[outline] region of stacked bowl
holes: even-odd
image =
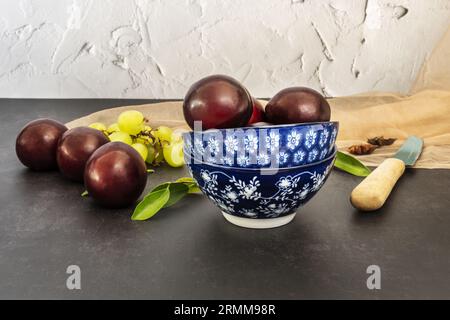
[[[336,156],[335,142],[338,131],[338,122],[308,123],[237,128],[187,132],[183,134],[185,161],[192,175],[205,195],[218,206],[228,221],[239,226],[251,228],[271,228],[289,223],[294,217],[298,208],[310,200],[320,189],[328,177]]]

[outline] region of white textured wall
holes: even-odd
[[[183,97],[190,84],[205,75],[216,73],[228,74],[242,80],[256,97],[268,97],[284,87],[295,85],[307,85],[323,91],[327,95],[337,96],[372,90],[407,91],[416,75],[424,59],[449,25],[450,17],[450,0],[198,0],[0,0],[0,97],[105,97],[170,98]]]

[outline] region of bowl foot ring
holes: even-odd
[[[227,221],[235,225],[246,228],[259,229],[265,229],[279,227],[287,224],[293,220],[297,212],[284,216],[275,218],[261,219],[246,218],[234,216],[226,213],[222,212],[223,215]]]

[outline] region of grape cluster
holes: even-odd
[[[97,122],[90,124],[89,127],[102,131],[111,141],[117,142],[122,142],[131,146],[139,153],[147,164],[155,166],[160,164],[164,161],[172,167],[179,167],[184,164],[183,151],[183,142],[181,134],[182,130],[173,130],[166,126],[160,126],[154,129],[147,125],[147,120],[141,112],[134,110],[129,110],[121,113],[117,118],[117,122],[107,126],[103,123]]]

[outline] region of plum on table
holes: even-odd
[[[68,129],[66,126],[59,122],[49,119],[38,119],[28,123],[19,133],[16,140],[16,153],[20,161],[27,167],[36,171],[43,171],[55,169],[57,168],[56,154],[58,142],[61,137]]]

